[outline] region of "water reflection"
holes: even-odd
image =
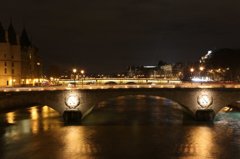
[[[59,125],[54,124],[57,122],[61,122],[61,118],[59,117],[59,113],[47,106],[40,107],[34,106],[35,107],[31,107],[24,110],[18,110],[14,112],[9,112],[4,115],[5,117],[4,121],[9,124],[14,124],[10,127],[7,127],[7,129],[6,136],[11,137],[17,134],[29,134],[29,133],[33,134],[37,134],[43,132],[41,131],[46,131],[50,128],[58,127]]]
[[[49,117],[51,108],[50,108],[47,106],[43,106],[42,109],[42,117],[45,118]]]
[[[31,107],[29,110],[31,115],[31,119],[34,120],[38,119],[39,116],[37,107],[35,106],[36,107]]]
[[[38,109],[37,107],[31,107],[29,110],[29,111],[31,115],[31,131],[33,134],[37,134],[39,130],[39,121],[37,119],[39,118]]]
[[[187,153],[189,155],[200,156],[203,158],[212,158],[215,156],[212,156],[217,148],[215,144],[215,148],[213,145],[215,143],[212,128],[210,127],[204,126],[200,126],[198,127],[194,127],[190,130],[189,135],[189,142],[180,150],[182,151],[181,153],[185,154]]]
[[[7,123],[12,124],[16,123],[15,122],[15,112],[10,112],[6,113],[6,119]]]
[[[68,158],[74,159],[83,158],[89,159],[90,158],[112,158],[116,159],[125,158],[167,158],[180,158],[184,159],[193,158],[229,158],[234,159],[240,156],[240,112],[220,112],[217,116],[214,125],[203,124],[196,124],[193,122],[183,122],[183,114],[181,106],[168,100],[157,97],[146,98],[146,96],[139,96],[135,97],[131,97],[122,97],[112,100],[103,102],[83,121],[82,125],[65,126],[61,119],[59,113],[46,106],[40,107],[33,107],[3,114],[0,114],[9,125],[0,127],[2,134],[0,137],[0,146],[1,154],[0,158],[32,158],[36,159],[49,158],[63,159]]]
[[[192,131],[192,137],[193,143],[195,143],[197,148],[196,151],[196,155],[199,156],[206,157],[204,158],[212,157],[212,153],[214,152],[214,148],[218,149],[217,148],[215,144],[215,148],[213,145],[214,141],[213,132],[211,128],[209,127],[195,127]]]
[[[66,154],[67,153],[71,153],[73,152],[77,153],[82,152],[84,151],[81,151],[81,146],[84,145],[85,145],[84,138],[84,136],[83,129],[77,129],[74,127],[68,127],[67,131],[66,129],[66,134],[64,138],[65,145],[66,145],[64,150]]]

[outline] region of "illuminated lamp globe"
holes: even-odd
[[[202,94],[198,96],[197,101],[200,106],[204,108],[206,108],[212,104],[213,102],[213,101],[212,97],[206,94]]]
[[[71,94],[67,96],[65,100],[65,104],[70,108],[73,109],[77,107],[80,103],[80,99],[78,95],[74,94]]]

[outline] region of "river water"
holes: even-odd
[[[187,115],[182,107],[175,103],[169,100],[157,97],[133,96],[127,97],[120,97],[116,99],[99,103],[92,113],[83,120],[81,125],[77,124],[64,124],[59,114],[55,111],[46,106],[40,107],[35,106],[28,108],[0,114],[0,158],[3,159],[99,159],[153,159],[157,158],[166,159],[170,158],[193,159],[217,158],[226,159],[236,159],[240,158],[240,112],[234,111],[221,111],[216,117],[214,123],[199,123],[195,122]]]

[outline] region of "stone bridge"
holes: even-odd
[[[74,80],[70,79],[61,79],[58,81],[61,85],[62,84],[68,85],[67,84],[75,82],[76,83],[79,85],[84,84],[84,85],[89,84],[124,84],[158,84],[162,84],[169,83],[176,84],[183,83],[178,79],[168,79],[150,78],[83,78],[81,79]]]
[[[170,88],[157,88],[143,87],[145,88],[137,87],[131,88],[127,87],[115,88],[114,87],[108,88],[104,88],[90,88],[88,89],[70,88],[50,88],[46,89],[42,88],[34,89],[21,89],[11,90],[5,89],[0,92],[0,109],[11,109],[16,108],[22,106],[45,105],[49,106],[59,112],[63,116],[65,121],[79,120],[85,117],[99,102],[115,98],[120,96],[137,95],[142,95],[163,97],[171,100],[179,104],[188,110],[190,114],[198,120],[213,120],[216,113],[224,107],[233,103],[240,99],[240,88]]]

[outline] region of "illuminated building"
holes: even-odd
[[[205,67],[206,69],[200,71],[204,72],[205,76],[206,76],[215,81],[240,81],[239,57],[240,57],[239,50],[228,49],[224,48],[225,49],[220,49],[212,51],[208,51],[208,52],[206,55],[202,56],[200,60],[199,59],[200,64],[198,65]]]
[[[210,58],[211,58],[213,52],[214,51],[210,50],[206,53],[208,54],[206,54],[200,58],[199,63],[202,64],[200,63],[204,63]]]
[[[10,24],[7,31],[6,32],[0,22],[0,86],[16,86],[24,84],[32,84],[37,83],[36,79],[40,79],[42,74],[41,63],[39,58],[37,54],[38,50],[38,49],[31,44],[31,42],[28,37],[27,33],[25,29],[24,28],[20,37],[17,35],[13,26],[11,22]]]
[[[173,66],[170,64],[163,64],[165,65],[157,66],[130,66],[128,70],[128,76],[131,77],[135,77],[142,78],[140,77],[155,78],[173,78]]]

